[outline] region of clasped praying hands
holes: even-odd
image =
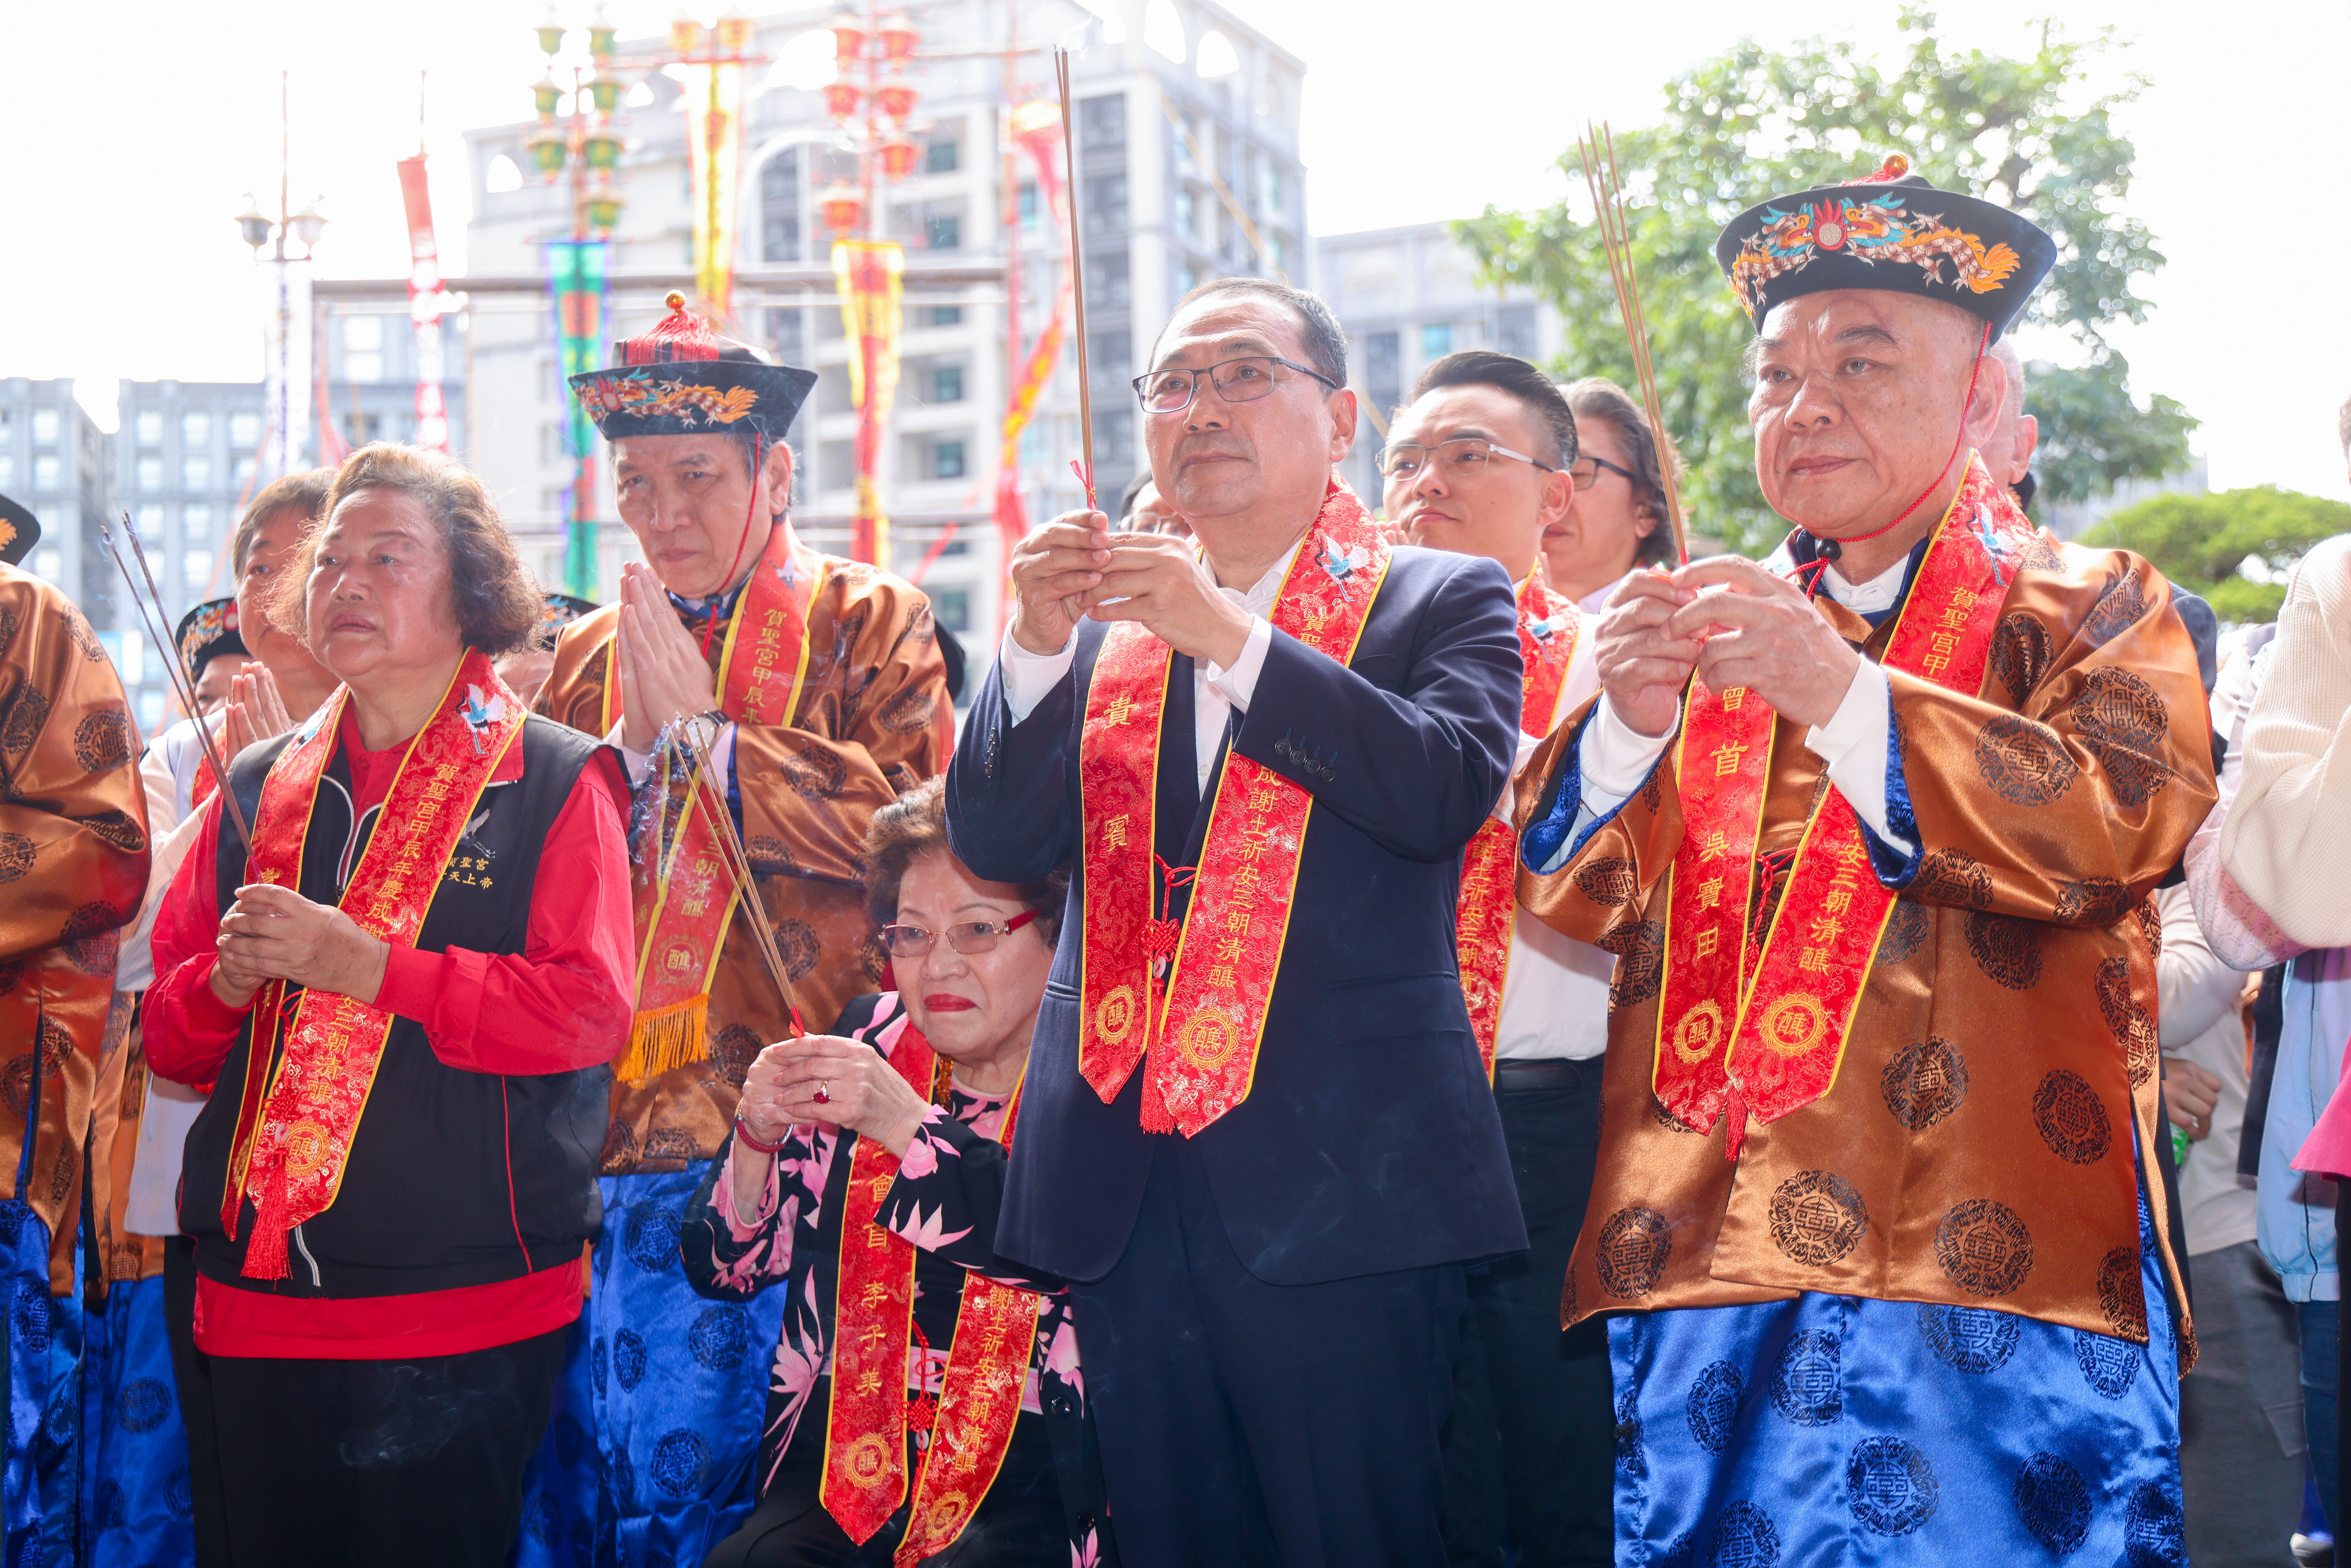
[[[261,986],[275,978],[312,989],[338,993],[371,1005],[379,994],[387,967],[389,945],[365,932],[339,907],[314,902],[289,889],[267,883],[252,883],[237,888],[235,900],[220,922],[216,963],[208,984],[222,1004],[240,1009],[250,1005]]]
[[[1802,588],[1749,560],[1722,555],[1669,571],[1637,573],[1618,586],[1604,615],[1594,653],[1601,681],[1618,716],[1640,735],[1663,737],[1676,723],[1681,695],[1694,670],[1715,690],[1747,687],[1779,713],[1809,727],[1824,727],[1834,715],[1860,666],[1861,657],[1825,620]]]
[[[1229,668],[1246,648],[1253,617],[1223,591],[1189,543],[1168,535],[1113,532],[1103,513],[1068,513],[1023,540],[1012,555],[1011,574],[1019,601],[1011,633],[1022,648],[1038,654],[1060,653],[1081,620],[1135,622],[1181,653]]]
[[[662,729],[677,719],[714,710],[717,705],[715,679],[698,641],[682,623],[659,579],[651,569],[632,561],[622,568],[618,652],[623,713],[623,744],[631,752],[649,753]]]

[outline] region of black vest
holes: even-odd
[[[603,1137],[611,1076],[605,1066],[538,1076],[485,1074],[447,1067],[434,1054],[422,1024],[395,1015],[334,1204],[288,1235],[290,1278],[271,1283],[240,1275],[256,1211],[245,1202],[234,1243],[224,1235],[220,1212],[239,1103],[256,1053],[249,1021],[188,1137],[180,1200],[181,1228],[195,1239],[199,1271],[225,1284],[291,1295],[359,1299],[496,1283],[576,1260],[602,1220],[594,1166]],[[523,952],[538,859],[548,834],[599,743],[553,721],[531,716],[522,730],[523,777],[485,789],[429,909],[416,945],[421,952],[461,948],[495,955]],[[349,768],[339,749],[318,789],[300,874],[300,893],[319,904],[337,902],[376,824],[375,808],[353,823]],[[246,751],[231,768],[235,793],[253,821],[265,776],[292,737]],[[246,857],[234,834],[221,833],[216,867],[218,906],[225,912],[245,878]],[[299,988],[289,988],[281,1022],[289,1021]],[[486,862],[486,871],[457,871],[458,859]],[[264,1067],[274,1063],[279,1042],[267,1043]]]

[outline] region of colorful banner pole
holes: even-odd
[[[599,368],[608,295],[609,243],[599,238],[546,241],[545,264],[554,308],[561,371],[566,378]],[[574,463],[573,481],[564,489],[565,555],[565,591],[583,599],[598,599],[597,526],[593,517],[598,493],[596,473],[597,433],[591,419],[577,399],[568,399],[567,444]]]
[[[737,214],[741,144],[742,61],[731,57],[692,67],[706,78],[698,91],[691,85],[683,99],[687,120],[691,188],[694,195],[693,240],[698,290],[704,308],[714,320],[726,324],[731,318],[731,286],[738,241]]]
[[[1073,295],[1073,275],[1066,264],[1052,311],[1009,392],[1003,423],[995,509],[1007,570],[1013,549],[1029,529],[1021,489],[1019,456],[1022,437],[1055,368],[1066,329]],[[1067,193],[1061,169],[1062,130],[1058,107],[1050,101],[1034,100],[1016,106],[1011,116],[1011,138],[1034,163],[1038,189],[1058,234],[1068,228]],[[1011,599],[1008,584],[998,599],[1008,615]],[[1017,295],[1021,280],[1017,274],[1008,279],[1008,287]]]
[[[852,398],[860,417],[854,446],[858,509],[852,530],[852,558],[886,569],[890,566],[889,522],[881,507],[877,474],[882,431],[894,393],[900,366],[904,247],[888,242],[837,240],[832,246],[832,260],[847,334],[856,348],[849,361]]]
[[[449,432],[443,386],[444,365],[440,305],[442,279],[430,207],[424,154],[399,161],[397,165],[410,237],[412,269],[409,283],[410,312],[417,349],[418,376],[414,402],[416,423],[413,444],[432,451],[448,452]]]

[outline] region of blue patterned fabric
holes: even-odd
[[[95,1568],[130,1568],[193,1562],[193,1532],[188,1453],[164,1322],[163,1281],[160,1277],[112,1284],[102,1313],[85,1318],[82,1427],[88,1454],[81,1479],[88,1562]]]
[[[679,1221],[704,1173],[699,1165],[684,1172],[601,1177],[605,1225],[593,1248],[588,1305],[576,1326],[548,1438],[526,1476],[523,1529],[514,1562],[522,1568],[697,1568],[708,1550],[747,1518],[756,1500],[753,1465],[767,1395],[766,1359],[779,1337],[784,1292],[771,1291],[747,1303],[720,1303],[696,1295],[684,1278],[678,1248]]]
[[[50,1232],[36,1212],[20,1199],[0,1200],[0,1291],[6,1292],[8,1413],[5,1472],[0,1472],[0,1526],[5,1528],[5,1568],[37,1568],[44,1563],[78,1563],[82,1315],[77,1308],[81,1282],[78,1249],[73,1297],[60,1301],[50,1291]]]
[[[1994,1311],[1807,1293],[1792,1301],[1624,1315],[1608,1325],[1618,1420],[1615,1500],[1620,1568],[1807,1568],[1848,1564],[2052,1563],[2184,1568],[2175,1343],[2152,1228],[2141,1200],[2141,1285],[2151,1343],[2146,1346]]]

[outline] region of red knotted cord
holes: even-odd
[[[1844,547],[1874,538],[1902,526],[1942,484],[1964,443],[1966,424],[1969,421],[1991,327],[1988,319],[1984,325],[1971,370],[1970,384],[1953,447],[1935,478],[1895,520],[1872,532],[1850,538],[1821,541],[1822,550],[1812,562],[1801,564],[1783,575],[1805,589],[1808,594],[1815,590],[1818,572],[1842,556]]]
[[[750,527],[758,512],[762,460],[763,433],[755,430],[751,461],[751,494],[744,526],[719,593],[722,598],[727,586],[734,583],[736,571],[746,546]],[[715,601],[702,637],[701,652],[706,663],[709,657],[711,643],[721,615],[719,606]]]
[[[1093,478],[1090,466],[1073,458],[1069,465],[1084,489],[1088,511],[1098,510]]]
[[[1181,925],[1169,914],[1175,892],[1192,883],[1197,875],[1197,866],[1174,866],[1155,853],[1154,862],[1159,874],[1154,900],[1155,916],[1147,923],[1145,936],[1146,955],[1151,961],[1155,977],[1164,979],[1167,964],[1172,960],[1181,943]]]

